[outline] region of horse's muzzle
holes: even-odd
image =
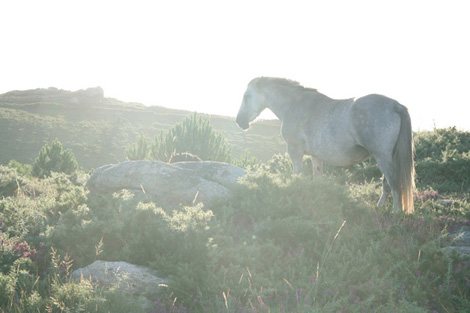
[[[249,122],[248,122],[242,118],[238,117],[237,116],[236,122],[241,129],[245,130],[249,128]]]

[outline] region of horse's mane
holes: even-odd
[[[253,79],[249,84],[249,85],[254,84],[261,85],[274,84],[278,86],[285,86],[287,87],[299,89],[307,91],[314,91],[318,92],[317,89],[305,87],[301,85],[300,84],[299,82],[292,80],[284,78],[270,77],[260,77]]]

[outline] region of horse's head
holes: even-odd
[[[262,92],[257,88],[256,83],[258,79],[253,79],[249,84],[245,92],[241,106],[237,115],[236,121],[240,128],[244,129],[248,129],[250,124],[267,106],[265,98]]]

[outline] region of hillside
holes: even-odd
[[[149,107],[142,104],[123,102],[116,99],[104,97],[103,88],[96,87],[73,92],[54,88],[19,91],[11,91],[0,95],[0,164],[6,164],[13,159],[23,163],[32,163],[43,145],[55,139],[61,141],[64,147],[72,149],[80,166],[87,170],[106,164],[124,161],[126,148],[136,141],[137,136],[144,134],[151,142],[156,135],[181,121],[192,112],[172,109],[156,106]],[[233,118],[200,114],[209,119],[214,129],[223,133],[231,147],[233,156],[237,157],[247,150],[263,162],[270,159],[273,154],[286,151],[279,133],[280,123],[276,121],[258,121],[247,133],[239,129]]]

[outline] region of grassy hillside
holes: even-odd
[[[161,107],[148,107],[138,103],[128,103],[103,96],[103,90],[98,87],[74,92],[52,88],[10,92],[0,95],[0,143],[3,147],[0,151],[0,164],[6,164],[13,159],[23,163],[32,163],[43,145],[57,138],[67,148],[72,149],[81,167],[86,170],[110,163],[125,161],[125,149],[136,141],[137,136],[144,134],[151,142],[156,135],[181,121],[192,112],[168,109]],[[235,158],[247,150],[263,162],[270,159],[273,154],[285,152],[285,147],[279,133],[280,123],[276,121],[259,121],[247,132],[240,131],[233,118],[220,116],[202,115],[209,119],[214,129],[223,133],[232,148],[232,154]]]

